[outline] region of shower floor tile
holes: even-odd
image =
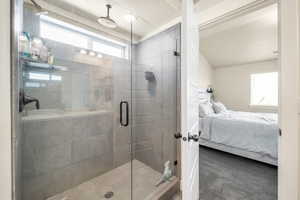
[[[109,199],[114,200],[131,200],[131,166],[130,162],[125,164],[108,172],[83,183],[75,187],[47,199],[48,200],[104,200],[109,198],[105,198],[106,193],[111,191],[115,194]],[[133,172],[132,176],[133,194],[133,199],[136,200],[150,199],[146,197],[153,195],[156,192],[160,190],[161,187],[165,187],[169,183],[167,182],[162,184],[158,187],[155,186],[162,174],[152,169],[152,168],[137,160],[133,160],[132,168]]]

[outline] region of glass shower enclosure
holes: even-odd
[[[178,81],[180,77],[180,59],[178,55],[180,43],[180,25],[176,25],[144,41],[139,41],[135,38],[133,21],[117,25],[128,31],[125,37],[117,37],[109,31],[104,33],[94,24],[84,24],[83,14],[72,8],[65,7],[58,1],[53,1],[40,5],[33,1],[14,0],[13,5],[14,14],[13,19],[14,26],[13,35],[13,83],[14,119],[13,144],[14,200],[82,200],[107,199],[126,200],[159,199],[168,198],[177,192],[179,180],[177,165],[177,142],[173,136],[178,130],[179,109],[178,92]]]

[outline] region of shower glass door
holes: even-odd
[[[150,199],[171,198],[176,192],[176,187],[178,186],[177,169],[177,142],[174,136],[178,129],[177,125],[178,117],[177,113],[179,104],[178,97],[178,88],[180,65],[179,49],[180,43],[180,25],[176,25],[144,41],[139,42],[133,46],[135,54],[132,67],[132,133],[132,196],[133,200]]]
[[[177,156],[176,141],[173,135],[177,132],[178,110],[178,97],[179,63],[180,26],[176,25],[161,33],[147,40],[133,44],[133,40],[138,41],[132,29],[136,24],[129,22],[116,25],[127,34],[121,35],[114,29],[100,30],[98,22],[90,19],[86,13],[91,12],[72,1],[30,1],[14,0],[14,14],[13,77],[14,123],[13,163],[15,200],[63,200],[74,199],[81,200],[104,199],[127,200],[157,199],[177,192],[173,188],[178,186],[177,169]],[[111,17],[123,8],[117,5],[107,6],[104,1],[94,4],[100,8],[99,13],[106,14],[106,8],[110,8]],[[101,18],[100,23],[105,26],[105,19]],[[153,48],[160,49],[154,53]]]
[[[49,11],[41,13],[40,7],[29,2],[16,0],[14,6],[18,8],[15,17],[21,14],[20,19],[15,21],[15,27],[19,26],[23,27],[15,30],[15,42],[19,44],[14,47],[15,64],[14,69],[14,99],[18,102],[14,110],[19,117],[18,123],[20,130],[15,132],[14,153],[14,183],[16,200],[60,200],[75,199],[79,200],[106,199],[132,200],[132,156],[131,149],[132,141],[130,112],[131,108],[132,63],[131,38],[119,39],[109,34],[112,30],[105,34],[101,31],[97,31],[100,25],[96,21],[85,25],[87,21],[83,20],[84,12],[76,7],[76,3],[71,6],[63,1],[51,1],[41,4],[42,8]],[[124,29],[131,33],[131,26],[129,22]],[[99,7],[105,9],[105,3],[99,3]],[[114,13],[114,5],[110,14]]]

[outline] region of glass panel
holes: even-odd
[[[132,111],[133,125],[132,129],[133,139],[133,161],[132,168],[133,200],[145,199],[149,199],[163,195],[170,193],[166,188],[174,186],[178,183],[176,163],[177,158],[176,145],[177,143],[173,135],[177,132],[177,107],[178,105],[177,96],[178,79],[180,70],[179,59],[174,53],[180,40],[180,25],[175,26],[144,41],[138,43],[134,45],[135,57],[132,74],[133,78],[132,94],[133,112]],[[161,48],[152,51],[159,42]]]
[[[14,147],[14,171],[18,176],[15,181],[16,200],[65,200],[70,199],[87,200],[98,199],[135,200],[149,199],[168,194],[173,186],[177,187],[179,182],[177,176],[177,143],[173,136],[177,132],[179,116],[177,112],[179,103],[178,89],[180,60],[173,51],[179,51],[180,37],[180,26],[177,25],[147,40],[133,44],[132,40],[138,41],[143,37],[133,33],[131,22],[118,20],[118,29],[103,28],[92,16],[91,7],[79,9],[76,1],[54,1],[44,2],[41,7],[33,1],[28,1],[15,0],[23,11],[21,22],[15,22],[23,28],[15,33],[17,45],[14,54],[17,59],[14,71],[15,77],[14,99],[18,102],[16,107],[21,126]],[[122,6],[115,5],[110,13],[118,19],[129,14]],[[152,51],[159,42],[162,47],[157,51]],[[106,8],[104,3],[98,2],[96,6]],[[104,17],[106,12],[99,11]],[[165,178],[161,179],[163,174],[165,170]],[[140,33],[147,34],[140,29]],[[50,7],[51,11],[45,12]],[[128,20],[133,20],[132,15]]]
[[[16,189],[19,195],[18,200],[50,200],[75,199],[82,200],[103,199],[107,198],[127,200],[131,200],[131,126],[120,126],[120,101],[128,102],[129,109],[131,105],[131,60],[125,57],[125,52],[131,44],[130,38],[120,40],[108,34],[102,37],[100,32],[95,31],[94,33],[77,23],[69,24],[76,19],[67,19],[67,16],[63,17],[58,12],[56,15],[40,16],[36,14],[37,9],[30,4],[26,3],[22,6],[24,11],[23,26],[21,33],[19,64],[21,85],[18,89],[20,99],[19,106],[22,125],[22,132],[19,145],[22,153],[17,159],[21,175],[20,185]],[[64,10],[79,19],[81,10],[74,10],[71,5]],[[127,121],[126,104],[123,104],[123,123]],[[114,56],[99,55],[97,51],[109,54]],[[93,41],[97,41],[98,46],[92,44]],[[52,6],[58,6],[54,1]]]

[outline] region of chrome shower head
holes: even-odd
[[[112,8],[110,4],[108,4],[106,5],[107,9],[107,16],[105,17],[100,17],[98,20],[99,23],[104,26],[109,28],[113,28],[112,29],[117,27],[117,23],[113,20],[110,17],[110,9]]]
[[[34,13],[38,16],[43,15],[47,15],[48,13],[48,11],[44,9],[38,4],[34,1],[36,0],[30,0],[33,4],[35,8],[36,13]]]

